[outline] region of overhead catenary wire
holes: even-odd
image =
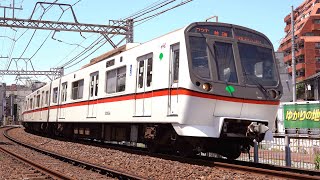
[[[80,60],[73,64],[69,66],[65,67],[65,69],[67,69],[79,63],[84,60],[88,57],[95,52],[107,42],[106,40],[105,42],[104,42],[92,52]]]
[[[174,2],[175,1],[177,0],[165,0],[157,4],[156,3],[160,1],[158,1],[156,2],[137,12],[130,16],[126,18],[125,19],[125,20],[130,19],[136,19],[146,14],[156,10],[169,4]]]
[[[153,12],[162,8],[176,1],[177,0],[166,0],[162,1],[158,1],[137,12],[124,19],[125,20],[130,19],[134,19],[134,20],[134,22],[138,22],[142,21],[142,22],[134,26],[137,26],[159,15],[178,7],[183,5],[192,1],[193,0],[186,0],[174,6],[167,9],[161,11],[155,14],[148,16],[144,18],[139,19],[138,18]],[[83,58],[77,62],[72,65],[66,66],[69,64],[70,64],[80,57],[80,56],[78,56],[74,58],[61,66],[60,67],[70,68],[71,67],[80,62],[84,60],[84,58]],[[85,54],[87,51],[88,53],[87,47],[85,50],[81,52],[81,56]],[[92,53],[91,51],[90,56]],[[97,49],[94,51],[95,52]]]
[[[34,31],[28,43],[23,52],[20,56],[19,58],[21,58],[24,54],[25,52],[28,48],[37,30],[34,30]],[[41,20],[43,16],[53,5],[48,6],[50,7],[44,8],[45,9],[43,13],[42,14],[39,19]],[[10,60],[6,69],[9,70],[12,60],[12,52],[9,57],[9,61]],[[32,67],[33,70],[35,70],[33,66],[31,60],[30,63]],[[21,36],[15,41],[15,42],[19,39],[20,39]],[[55,2],[59,1],[57,0],[53,1]],[[23,33],[24,34],[28,29]],[[39,7],[36,9],[37,10]]]
[[[78,59],[89,51],[96,45],[97,45],[103,41],[103,40],[105,41],[101,43],[105,44],[107,41],[108,40],[104,40],[102,36],[99,37],[86,48],[81,52],[73,58],[57,68],[62,68],[69,65]]]
[[[183,1],[180,3],[174,6],[164,10],[152,15],[133,21],[135,22],[139,22],[141,21],[146,22],[143,20],[149,20],[166,12],[176,8],[183,5],[188,3],[194,0],[186,0],[184,1]],[[143,23],[138,24],[137,26],[141,24]]]

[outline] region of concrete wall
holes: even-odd
[[[279,71],[280,75],[281,82],[283,87],[283,94],[281,100],[281,102],[288,102],[292,101],[293,97],[292,99],[292,77],[288,74],[287,69],[287,67],[284,62],[284,56],[282,52],[275,52],[276,62],[278,62]]]

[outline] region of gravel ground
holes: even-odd
[[[0,130],[1,135],[0,136],[0,146],[11,152],[15,153],[31,161],[53,170],[61,173],[73,179],[114,179],[98,173],[91,171],[87,170],[77,166],[73,166],[72,164],[66,163],[59,160],[24,147],[9,142],[2,134],[2,130]],[[44,179],[48,179],[48,176],[40,173],[33,173],[37,171],[32,168],[32,167],[12,158],[1,151],[0,152],[0,179]]]
[[[34,173],[31,173],[36,171],[29,166],[16,160],[10,156],[0,151],[0,179],[26,179],[30,178],[30,175],[35,176],[41,177],[42,175],[41,173],[37,173],[33,174]],[[45,177],[47,176],[42,176]]]
[[[151,179],[225,179],[259,179],[263,180],[268,179],[281,179],[269,176],[228,169],[217,167],[209,167],[194,165],[168,160],[146,156],[127,153],[117,150],[92,146],[69,142],[55,140],[26,133],[23,128],[18,128],[9,132],[9,135],[18,139],[24,142],[30,143],[48,150],[71,157],[110,168],[113,168],[122,171],[126,171],[143,177],[147,177]]]

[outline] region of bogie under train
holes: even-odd
[[[23,123],[26,130],[30,131],[74,138],[89,138],[110,141],[144,142],[150,150],[170,150],[186,155],[194,154],[200,152],[215,152],[229,158],[237,158],[243,149],[248,149],[255,138],[258,142],[263,140],[266,134],[270,136],[282,92],[282,88],[271,42],[262,34],[256,31],[236,25],[208,22],[193,23],[186,27],[167,34],[143,44],[128,44],[93,59],[91,64],[77,71],[56,79],[32,93],[26,97]]]

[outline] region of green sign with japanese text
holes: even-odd
[[[284,124],[285,128],[320,128],[320,104],[294,104],[290,105],[284,105]]]

